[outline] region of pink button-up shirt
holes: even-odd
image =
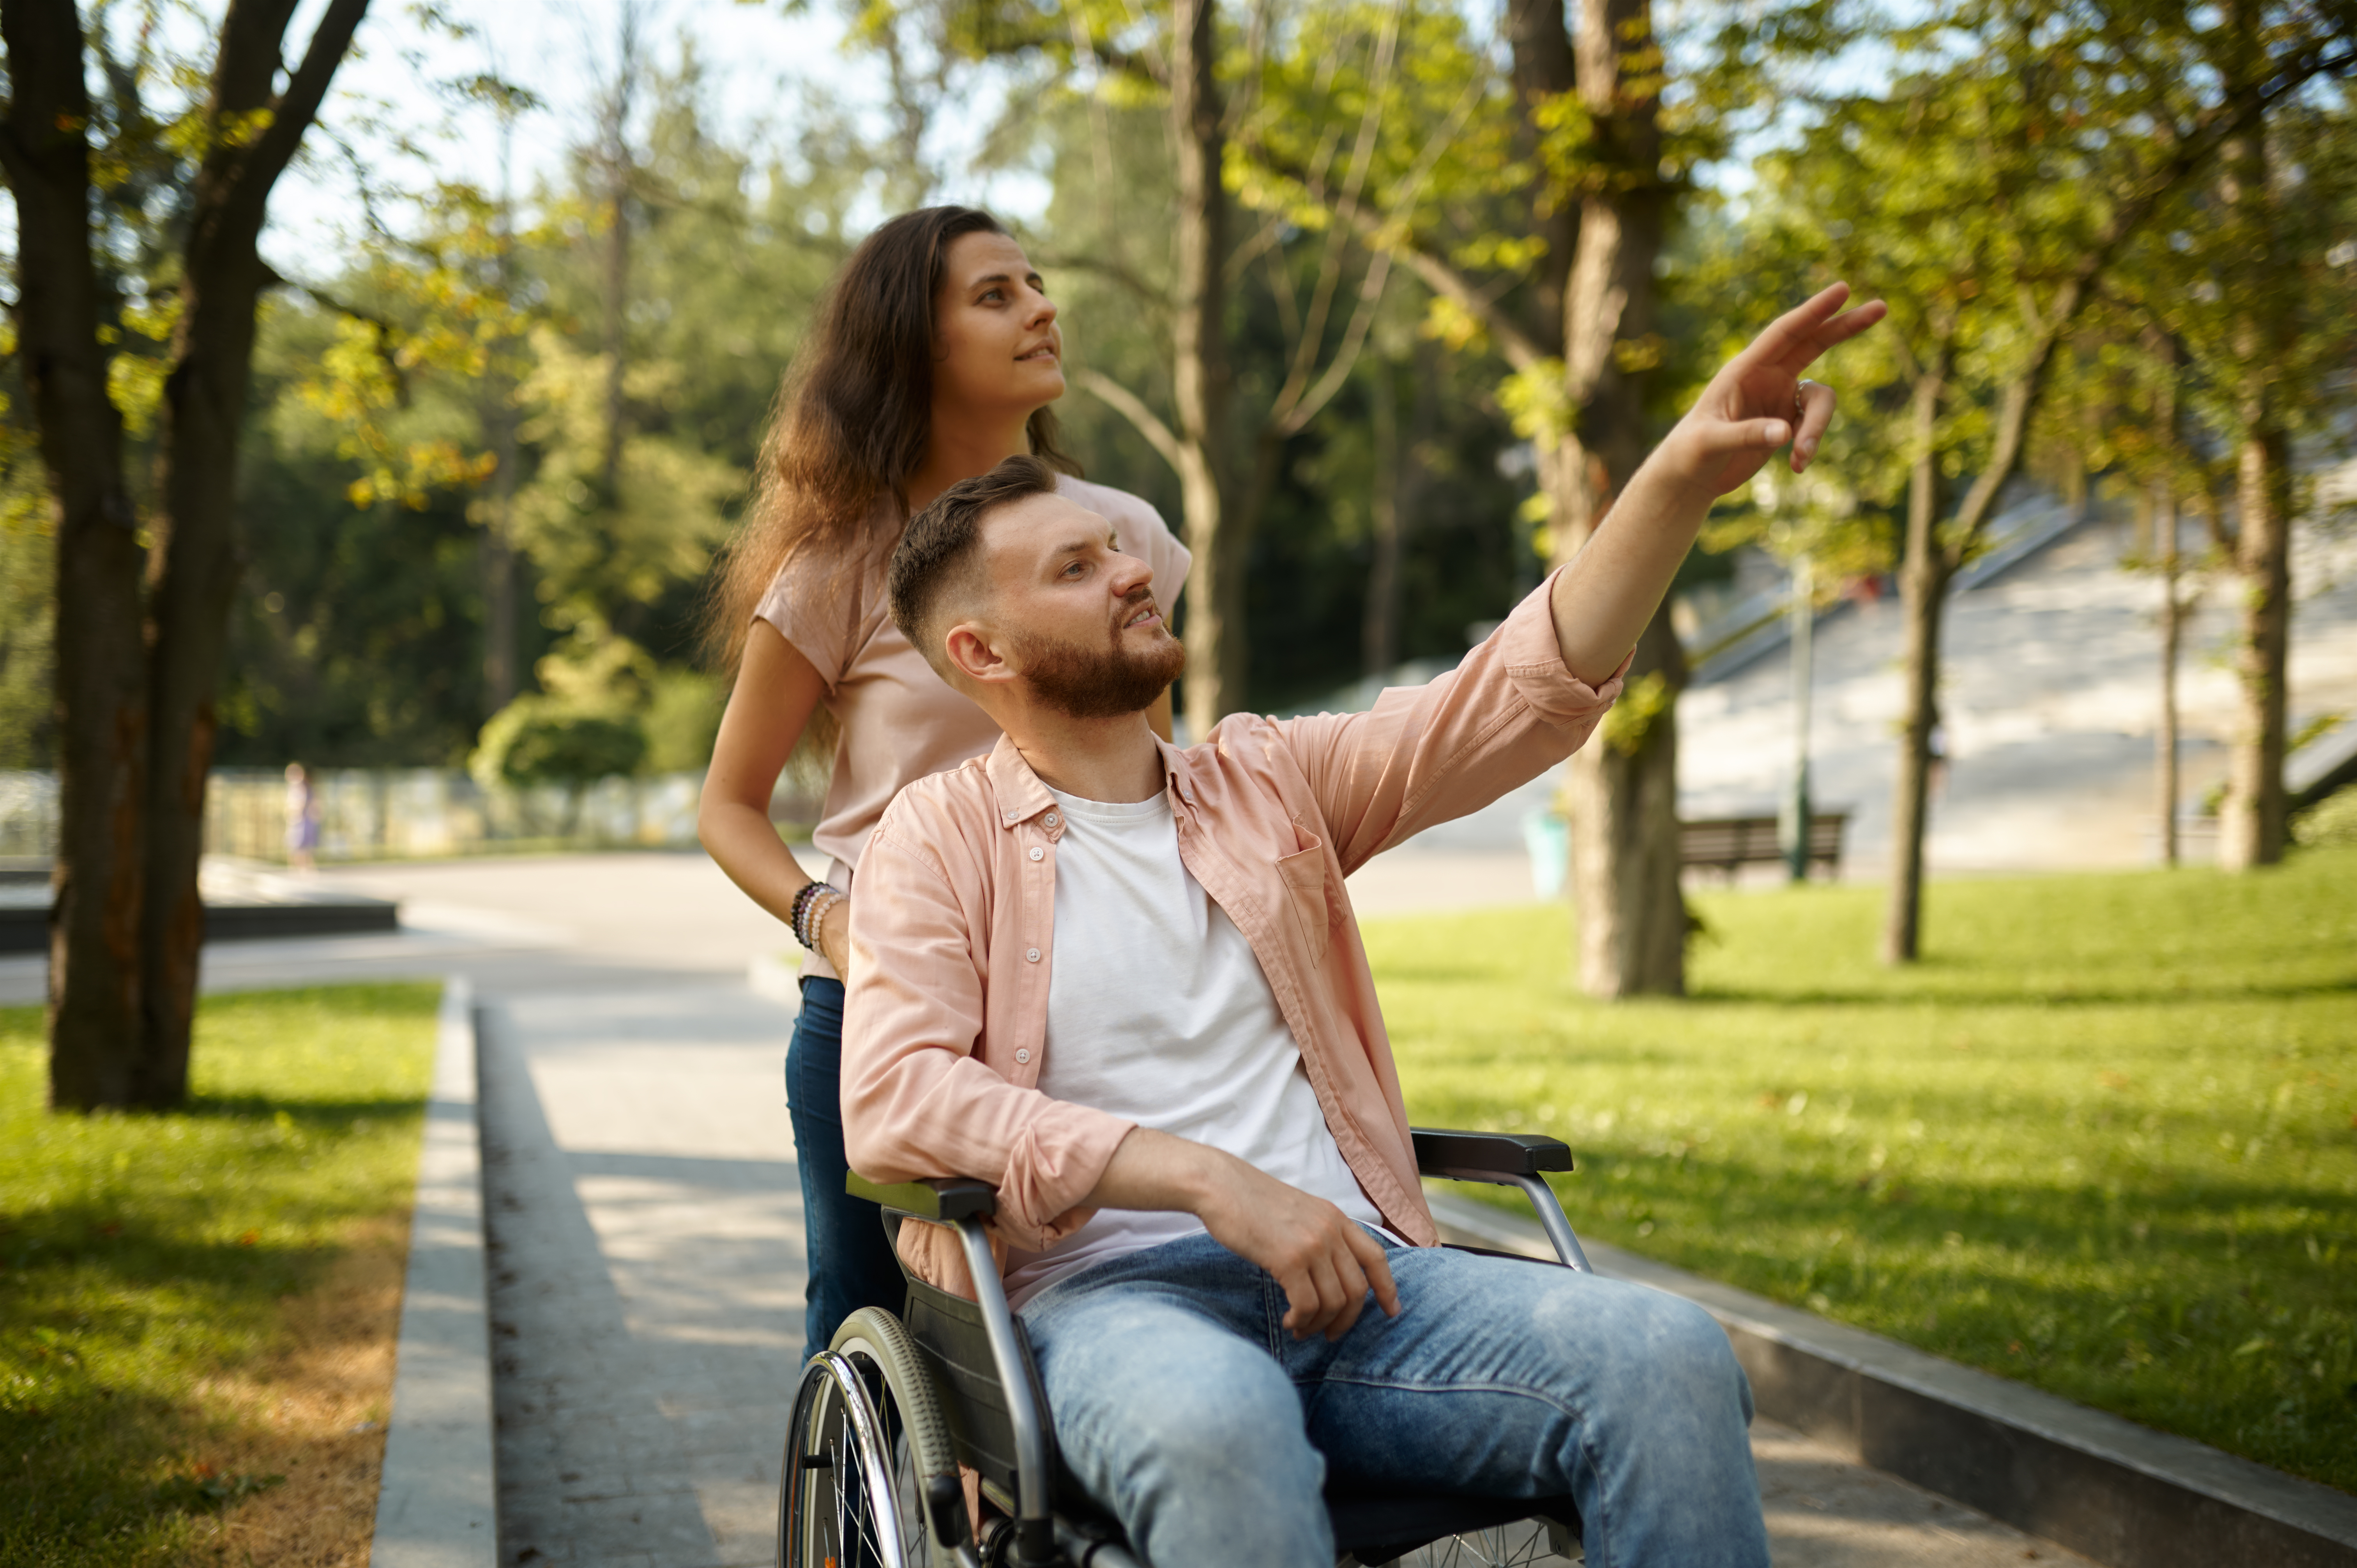
[[[1595,689],[1566,670],[1553,627],[1550,577],[1453,671],[1423,687],[1387,690],[1369,713],[1280,720],[1241,714],[1223,720],[1200,746],[1160,746],[1181,860],[1243,933],[1259,960],[1341,1155],[1389,1227],[1418,1246],[1437,1240],[1418,1179],[1403,1097],[1344,877],[1372,856],[1426,828],[1480,808],[1560,761],[1583,744],[1620,689],[1620,674]],[[1082,1208],[1133,1122],[1040,1093],[1053,939],[1055,856],[1064,824],[1049,793],[1009,740],[985,756],[908,785],[885,811],[861,859],[842,1049],[841,1106],[850,1166],[879,1182],[964,1175],[997,1185],[997,1238],[1036,1251],[1074,1232],[1092,1212]],[[920,1276],[946,1288],[971,1290],[955,1239],[938,1227],[911,1224],[901,1228],[901,1252]]]

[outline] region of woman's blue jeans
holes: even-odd
[[[1269,1275],[1200,1233],[1088,1268],[1043,1292],[1022,1309],[1065,1462],[1157,1568],[1295,1568],[1333,1562],[1334,1545],[1320,1491],[1329,1476],[1351,1490],[1458,1491],[1505,1498],[1575,1497],[1590,1568],[1766,1568],[1770,1556],[1749,1440],[1750,1391],[1723,1331],[1703,1309],[1665,1293],[1557,1267],[1438,1249],[1385,1247],[1405,1310],[1394,1320],[1372,1302],[1340,1341],[1297,1340],[1280,1325],[1286,1299]]]
[[[785,1063],[786,1090],[803,1199],[807,1271],[804,1359],[825,1349],[842,1321],[861,1306],[876,1305],[900,1312],[906,1296],[905,1282],[883,1228],[880,1207],[845,1194],[847,1166],[841,1118],[839,1084],[844,986],[835,980],[811,976],[801,981],[802,1004]]]

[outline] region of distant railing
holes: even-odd
[[[437,857],[542,848],[686,847],[694,844],[702,773],[607,779],[576,792],[555,787],[487,790],[462,770],[418,769],[317,769],[312,779],[320,815],[317,859],[326,861]],[[283,774],[269,769],[221,768],[207,780],[205,852],[264,861],[287,859],[287,791]],[[50,857],[57,849],[59,791],[53,773],[0,772],[0,857]],[[808,822],[815,817],[815,802],[782,788],[770,811],[776,821]]]

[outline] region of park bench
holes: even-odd
[[[1730,882],[1743,865],[1781,864],[1786,857],[1779,840],[1779,819],[1768,816],[1682,821],[1681,866],[1717,868]],[[1809,822],[1808,858],[1811,866],[1823,865],[1837,878],[1847,811],[1813,813]]]

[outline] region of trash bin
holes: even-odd
[[[1534,810],[1523,816],[1523,831],[1529,861],[1534,898],[1551,901],[1564,896],[1568,870],[1569,839],[1567,820],[1552,810]]]

